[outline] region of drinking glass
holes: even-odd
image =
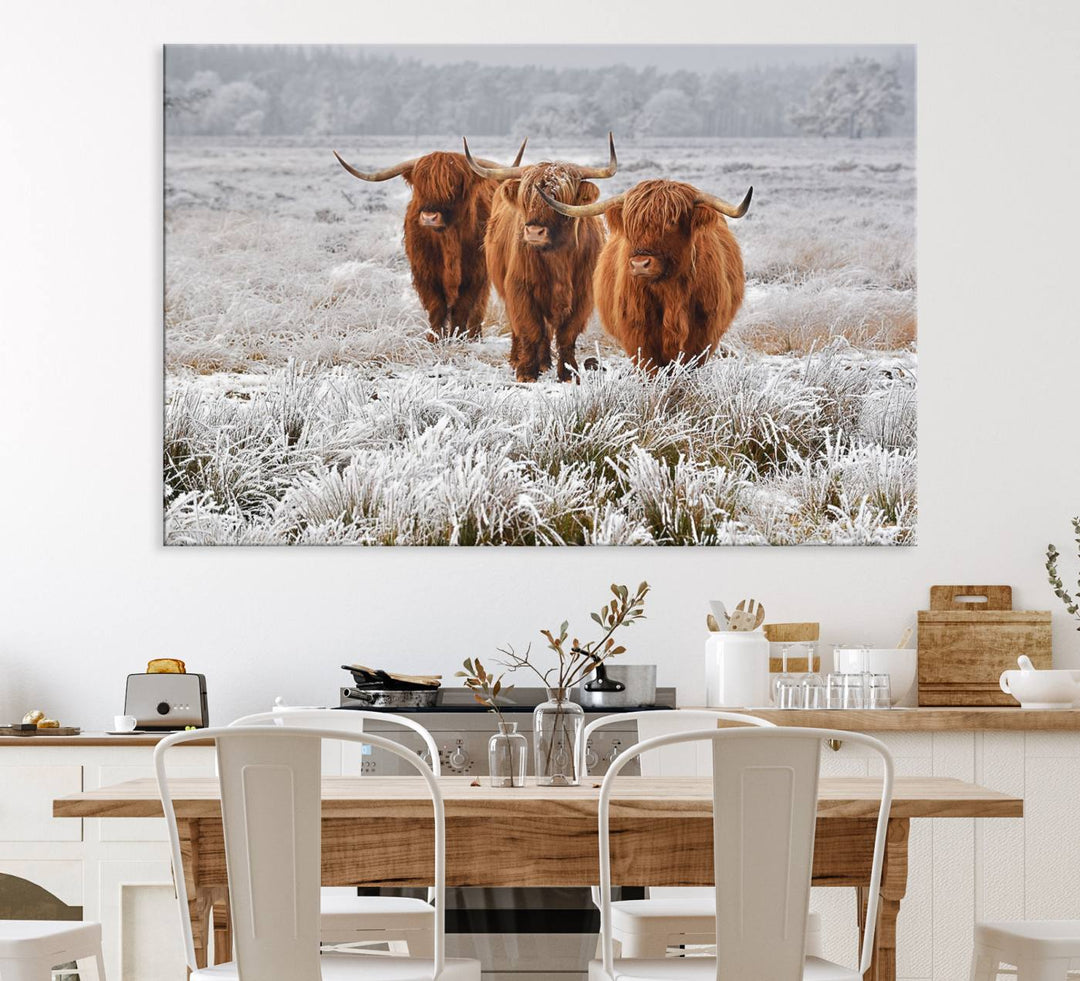
[[[827,707],[825,683],[821,676],[815,672],[811,672],[802,676],[801,681],[801,701],[803,709],[819,709]]]
[[[869,684],[867,696],[867,707],[873,709],[889,709],[892,705],[890,674],[870,674],[869,679]]]
[[[826,707],[830,709],[839,709],[843,707],[843,683],[845,675],[838,672],[834,672],[826,675],[825,682],[825,691]]]
[[[843,709],[861,709],[865,707],[866,680],[862,673],[851,673],[842,675],[842,684],[841,701]]]
[[[780,705],[780,689],[782,684],[786,684],[796,683],[796,676],[788,670],[792,644],[786,644],[781,647],[782,672],[776,675],[773,681],[773,700],[777,707],[784,707]]]
[[[777,708],[784,709],[802,709],[802,693],[799,679],[793,675],[782,675],[777,682],[776,701]]]

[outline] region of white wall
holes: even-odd
[[[1074,307],[1080,198],[1076,105],[1080,91],[1080,5],[1064,0],[763,1],[734,5],[641,2],[405,3],[112,0],[94,4],[40,0],[8,9],[0,73],[0,268],[3,322],[0,369],[0,717],[34,704],[71,723],[100,727],[121,709],[124,677],[155,655],[176,655],[207,676],[216,721],[264,706],[278,692],[299,703],[333,698],[345,659],[450,673],[465,655],[486,655],[505,640],[524,645],[541,626],[584,620],[612,580],[653,583],[649,622],[633,629],[632,660],[660,662],[660,682],[679,685],[687,703],[699,699],[705,600],[753,595],[766,602],[771,619],[821,619],[826,641],[861,638],[888,645],[926,604],[931,583],[1011,582],[1018,606],[1051,608],[1041,557],[1049,539],[1067,545],[1070,516],[1080,512],[1077,395],[1080,320]],[[164,42],[558,41],[596,42],[917,42],[920,79],[921,546],[910,549],[523,550],[165,549],[160,545],[161,265],[160,45]],[[1080,666],[1080,637],[1060,614],[1054,623],[1058,662]]]

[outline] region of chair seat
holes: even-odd
[[[0,920],[0,959],[16,958],[45,959],[58,954],[65,954],[71,959],[89,956],[99,949],[101,941],[101,924],[75,921],[21,920]]]
[[[614,960],[615,981],[716,981],[716,959],[711,957],[688,957],[657,960]],[[803,981],[861,981],[861,976],[858,972],[815,957],[808,957],[805,961]],[[609,981],[601,961],[591,961],[589,967],[589,981]]]
[[[319,958],[323,981],[432,981],[434,967],[433,960],[379,955],[326,954]],[[439,981],[481,981],[481,966],[479,960],[460,958],[447,958]],[[188,981],[240,981],[236,964],[231,962],[192,972]]]
[[[633,932],[638,921],[665,922],[678,922],[683,932],[715,934],[715,899],[710,896],[697,898],[649,899],[616,901],[612,903],[612,927],[617,931]],[[821,931],[821,914],[811,912],[808,917],[808,932]]]
[[[978,923],[975,928],[975,943],[995,949],[1004,949],[1019,959],[1058,958],[1080,958],[1080,920],[1038,920],[1034,921],[997,921]]]
[[[351,927],[355,929],[376,930],[384,929],[431,930],[434,926],[433,907],[424,900],[417,898],[382,896],[369,896],[324,894],[320,901],[322,929]]]

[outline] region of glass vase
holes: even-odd
[[[581,706],[569,698],[569,689],[561,688],[548,689],[549,700],[534,708],[534,751],[537,782],[539,786],[576,786],[580,782],[578,750],[584,723],[584,712]]]
[[[518,723],[509,723],[499,722],[499,731],[490,737],[488,748],[490,783],[492,787],[500,788],[513,787],[524,787],[526,774],[528,751],[528,742],[525,736],[518,733]]]

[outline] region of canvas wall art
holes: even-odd
[[[178,46],[165,49],[164,541],[171,545],[911,545],[916,543],[916,52],[912,46]]]

